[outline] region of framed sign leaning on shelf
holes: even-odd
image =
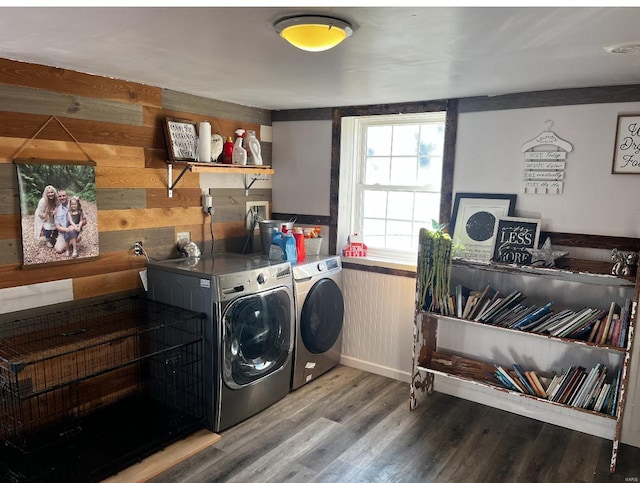
[[[640,114],[638,115],[619,115],[617,122],[616,136],[613,157],[612,174],[640,174]]]
[[[493,253],[496,222],[499,217],[513,216],[517,194],[456,193],[451,220],[451,225],[454,250],[454,257],[487,262],[491,260]]]
[[[195,161],[197,158],[196,154],[197,136],[196,123],[192,121],[179,119],[165,118],[164,127],[168,154],[171,161]]]
[[[494,238],[493,260],[497,262],[522,265],[530,265],[532,262],[532,255],[526,248],[537,248],[539,239],[540,229],[540,219],[512,217],[500,217],[497,222],[495,227]]]

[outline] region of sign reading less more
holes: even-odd
[[[527,250],[527,248],[537,248],[540,230],[540,220],[536,219],[512,217],[501,217],[496,224],[494,238],[495,242],[492,260],[497,262],[522,265],[529,265],[532,261],[532,256]]]

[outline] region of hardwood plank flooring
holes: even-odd
[[[534,420],[440,393],[426,397],[420,394],[417,410],[409,411],[408,384],[345,366],[340,366],[297,390],[261,413],[223,432],[221,441],[184,461],[153,479],[151,483],[268,482],[384,483],[443,482],[627,482],[640,480],[640,449],[621,444],[616,474],[611,475],[608,470],[611,441]]]

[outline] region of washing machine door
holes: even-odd
[[[291,354],[293,342],[292,325],[292,292],[284,286],[273,290],[239,298],[230,303],[224,312],[222,323],[223,376],[225,384],[229,387],[237,389],[252,383],[276,371],[286,363]]]
[[[311,353],[318,354],[324,353],[333,347],[341,333],[343,325],[344,303],[342,292],[337,284],[329,278],[324,278],[315,283],[309,291],[302,308],[299,324],[300,330],[300,335],[305,346]]]

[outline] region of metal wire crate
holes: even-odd
[[[123,299],[55,312],[5,323],[0,326],[0,437],[8,444],[26,453],[51,444],[58,444],[61,438],[71,438],[83,429],[83,421],[97,410],[129,398],[144,398],[171,409],[177,415],[204,420],[202,362],[203,318],[198,314],[141,298],[132,297]]]

